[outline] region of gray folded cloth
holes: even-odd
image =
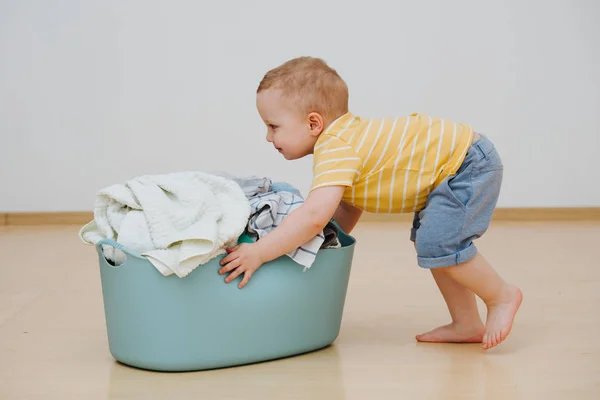
[[[271,178],[254,176],[242,177],[237,177],[224,172],[217,172],[216,174],[234,181],[241,187],[250,202],[251,208],[251,213],[246,231],[250,237],[261,238],[276,228],[287,215],[304,203],[304,199],[298,189],[285,182],[272,182]],[[340,247],[337,228],[331,221],[318,235],[287,255],[298,263],[308,268],[312,265],[319,249]]]

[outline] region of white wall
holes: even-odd
[[[366,117],[390,116],[418,111],[471,123],[494,140],[505,162],[505,182],[499,206],[600,206],[600,175],[596,161],[600,148],[600,3],[596,1],[398,1],[303,2],[275,1],[158,1],[0,0],[0,211],[90,210],[97,189],[138,175],[183,170],[226,170],[232,173],[266,175],[291,182],[306,192],[311,180],[310,159],[290,163],[282,159],[264,139],[265,130],[255,109],[254,92],[264,72],[291,57],[308,54],[322,57],[340,72],[351,88],[351,111]]]

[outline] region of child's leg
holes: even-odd
[[[502,163],[493,145],[486,137],[471,146],[461,167],[453,177],[439,184],[429,195],[425,208],[415,216],[411,238],[415,241],[419,266],[432,270],[434,276],[447,303],[454,322],[456,315],[473,315],[472,300],[467,300],[469,292],[473,292],[482,298],[487,305],[488,313],[485,333],[482,339],[484,348],[490,348],[504,340],[510,331],[516,313],[521,301],[521,293],[516,287],[506,284],[478,252],[473,241],[483,235],[490,223],[499,194],[502,178]],[[444,332],[448,334],[448,328],[444,327]],[[457,287],[462,286],[465,290]]]
[[[493,347],[505,340],[511,330],[514,319],[522,300],[522,294],[519,288],[506,283],[496,272],[481,254],[477,253],[469,262],[446,268],[440,268],[438,273],[445,274],[447,278],[452,279],[458,284],[478,295],[485,303],[487,307],[487,315],[485,333],[482,340],[482,346],[486,349]]]
[[[484,335],[485,329],[478,312],[475,296],[473,292],[452,279],[450,275],[441,268],[431,269],[431,271],[437,285],[441,292],[448,307],[452,320],[450,324],[442,326],[423,334],[415,336],[418,341],[428,342],[473,343],[481,343]]]

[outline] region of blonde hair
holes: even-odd
[[[343,79],[338,75],[337,71],[328,66],[322,59],[310,57],[300,57],[288,61],[278,67],[267,72],[258,86],[257,93],[270,89],[280,89],[284,97],[297,101],[301,111],[306,115],[312,112],[317,112],[324,118],[326,126],[342,115],[348,112],[348,101],[349,95],[347,86]]]

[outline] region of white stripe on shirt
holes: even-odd
[[[393,124],[389,134],[388,139],[383,150],[377,162],[374,166],[369,173],[374,172],[381,162],[382,161],[385,154],[389,145],[390,141],[394,134],[394,130],[398,120],[396,117]]]
[[[427,158],[427,154],[430,141],[432,121],[431,117],[429,117],[429,125],[427,133],[427,137],[425,149],[423,155],[422,164],[419,173],[417,182],[416,193],[413,209],[413,212],[415,212],[417,207],[419,196],[422,175],[424,171],[426,158]]]
[[[320,149],[324,147],[336,138],[332,137],[330,138],[314,148],[314,151],[318,151]]]
[[[360,150],[365,141],[366,137],[368,136],[371,125],[373,120],[371,120],[373,119],[369,120],[369,123],[364,133],[361,141],[358,147],[357,148],[357,153],[361,151]]]
[[[344,185],[353,186],[353,182],[351,181],[331,181],[333,182],[328,182],[316,185],[311,189],[313,190],[322,187],[324,187],[332,185]]]
[[[354,119],[351,119],[348,124],[344,129],[337,133],[339,134],[335,135],[339,138],[341,137],[342,133],[344,133],[350,126],[354,121]]]
[[[378,143],[378,140],[383,130],[385,120],[382,119],[379,131],[378,132],[373,144],[370,149],[363,163],[363,169],[364,167],[370,158],[372,153],[374,149]]]
[[[345,172],[353,172],[357,174],[360,172],[356,169],[336,169],[334,170],[328,170],[323,172],[316,175],[313,179],[316,179],[320,177],[321,176],[332,173]]]
[[[324,150],[319,154],[325,154],[340,151],[351,149],[350,150],[353,148],[349,146],[345,146],[343,147],[339,147],[331,149]]]
[[[460,168],[458,164],[464,162],[464,157],[466,157],[466,154],[470,148],[470,146],[466,146],[458,160],[458,163],[455,164],[452,168],[452,169],[456,169]],[[471,133],[472,135],[472,132]]]
[[[398,119],[397,117],[394,121],[390,131],[385,145],[383,151],[380,156],[374,167],[373,167],[369,173],[374,172],[382,160],[386,152],[391,139],[394,133],[395,127],[397,123]],[[376,213],[378,213],[380,208],[381,186],[381,182],[383,174],[383,168],[380,172],[378,180],[377,192]]]
[[[445,126],[443,118],[441,121],[441,132],[440,134],[438,148],[435,162],[433,170],[434,172],[437,171],[437,164],[438,166],[440,156],[443,139],[444,135],[444,132]],[[434,173],[431,178],[430,185],[434,184],[435,178],[435,173]]]
[[[319,163],[315,166],[315,169],[324,164],[336,162],[347,161],[358,161],[362,160],[358,157],[349,157],[345,158],[333,159],[323,161]]]
[[[381,188],[381,182],[383,174],[384,169],[382,168],[380,171],[379,175],[377,193],[376,212],[377,214],[379,211],[380,206]]]
[[[456,135],[456,123],[454,123],[454,128],[452,142],[451,146],[450,155],[451,156],[453,155],[454,147],[455,147]]]
[[[420,132],[420,128],[417,132],[417,134],[414,139],[411,154],[407,168],[405,174],[405,180],[403,189],[403,193],[401,211],[404,211],[406,199],[407,188],[409,172],[411,171],[412,161],[415,153],[416,147],[417,142],[421,131]]]
[[[411,120],[410,115],[407,119],[403,132],[402,136],[399,143],[398,150],[398,154],[395,161],[393,170],[392,175],[390,190],[389,203],[388,213],[391,213],[393,205],[393,195],[395,187],[394,186],[395,180],[395,176],[397,169],[398,164],[401,157],[403,153],[403,149],[405,142],[405,136],[407,132]]]
[[[366,179],[365,183],[364,196],[364,209],[368,208],[367,207],[368,191],[369,176],[367,176]]]

